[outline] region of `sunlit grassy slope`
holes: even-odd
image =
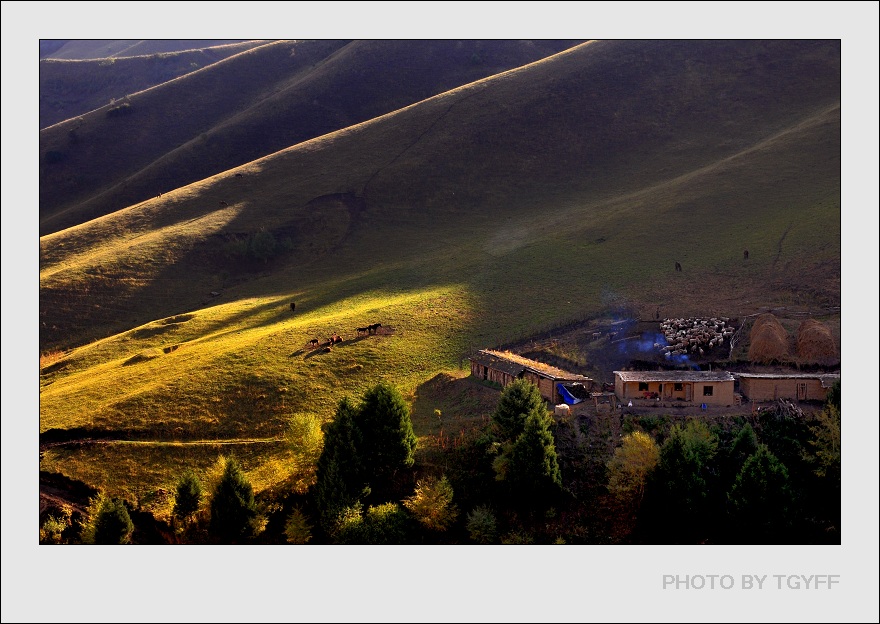
[[[42,466],[127,495],[168,484],[186,463],[205,471],[219,453],[236,447],[261,488],[270,487],[296,470],[281,439],[289,415],[304,411],[329,419],[338,401],[386,378],[415,400],[422,385],[441,371],[457,371],[471,348],[502,344],[566,322],[624,307],[675,314],[744,314],[766,305],[794,305],[817,310],[839,303],[840,241],[839,46],[809,42],[595,42],[435,97],[383,117],[304,143],[96,220],[41,238],[41,346],[65,351],[41,373],[40,431],[70,430],[73,437],[105,436],[104,444],[48,449]],[[290,248],[264,263],[229,258],[229,242],[264,230],[290,240]],[[345,340],[329,352],[311,351],[306,342],[337,333]],[[380,321],[385,332],[358,337],[354,329]],[[423,436],[434,424],[416,420],[416,433]]]

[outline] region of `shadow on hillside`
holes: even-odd
[[[487,425],[500,397],[498,390],[482,384],[471,376],[458,378],[446,373],[440,373],[417,387],[411,413],[415,433],[420,436],[457,435],[464,430],[483,427]],[[439,418],[435,410],[440,410]]]

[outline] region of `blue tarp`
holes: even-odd
[[[557,388],[565,403],[569,405],[575,405],[583,401],[575,397],[561,384],[557,384]]]

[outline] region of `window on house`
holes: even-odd
[[[662,393],[663,391],[663,384],[659,384],[658,392]]]
[[[712,396],[713,394],[713,387],[711,386],[704,386],[703,389],[703,396]]]
[[[646,382],[639,382],[638,387],[638,391],[642,392],[643,391],[647,392],[648,390],[648,383]]]
[[[674,391],[682,391],[683,389],[683,384],[681,383],[674,383]]]

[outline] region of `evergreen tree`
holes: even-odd
[[[758,449],[758,438],[750,423],[745,423],[734,436],[728,447],[720,449],[718,457],[721,473],[720,477],[725,491],[729,490],[745,462]]]
[[[551,418],[546,414],[531,413],[526,420],[523,431],[512,445],[507,466],[506,481],[519,504],[526,507],[541,506],[549,503],[561,490],[561,476],[553,436],[550,430]]]
[[[661,447],[659,463],[648,479],[640,522],[650,540],[662,542],[684,542],[702,539],[709,533],[710,491],[716,486],[713,460],[717,451],[717,441],[706,425],[699,421],[691,420],[683,427],[674,424],[669,436]]]
[[[361,495],[363,488],[362,466],[358,450],[360,436],[355,421],[357,410],[347,399],[341,399],[334,418],[327,427],[324,437],[324,445],[317,463],[316,480],[313,490],[317,507],[320,511],[322,524],[329,530],[341,510],[355,504]]]
[[[196,476],[191,470],[187,469],[183,474],[177,483],[176,490],[175,502],[172,513],[175,518],[182,521],[186,520],[195,514],[198,510],[200,505],[202,494],[201,484]]]
[[[311,531],[312,527],[309,522],[304,512],[299,508],[295,508],[288,517],[285,526],[285,535],[288,543],[295,544],[305,544],[309,542],[312,536]]]
[[[129,544],[134,529],[134,525],[124,504],[119,498],[104,498],[94,522],[94,543],[108,545]]]
[[[360,433],[358,452],[363,465],[372,482],[383,483],[395,474],[399,469],[411,467],[414,462],[416,439],[412,426],[409,408],[398,390],[392,386],[382,382],[366,392],[356,418],[357,427]]]
[[[741,468],[742,464],[752,455],[758,450],[758,441],[756,433],[750,424],[746,423],[738,432],[732,443],[730,452],[731,460]]]
[[[212,535],[222,540],[234,543],[239,540],[252,536],[254,531],[253,523],[257,515],[257,511],[252,487],[235,458],[229,457],[226,462],[223,475],[214,490],[210,506],[211,512],[209,530]]]
[[[543,399],[537,386],[525,379],[517,379],[503,390],[495,411],[492,416],[493,421],[497,424],[504,440],[515,440],[523,431],[527,417],[531,414],[545,414],[547,410]]]
[[[755,453],[747,459],[735,481],[729,495],[733,518],[743,540],[752,543],[773,543],[784,539],[790,524],[793,499],[787,469],[769,450],[767,446],[761,444]]]

